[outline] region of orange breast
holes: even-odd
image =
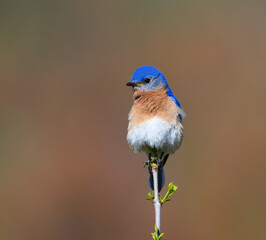
[[[169,122],[172,124],[177,124],[178,109],[176,105],[167,94],[165,88],[159,88],[155,90],[146,91],[136,90],[133,96],[134,100],[134,104],[129,114],[129,131],[139,124],[154,117],[157,117]]]

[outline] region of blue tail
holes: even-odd
[[[160,192],[163,187],[165,183],[165,175],[164,170],[162,165],[159,169],[158,167],[158,191]],[[151,188],[153,191],[154,189],[153,175],[151,171],[148,184],[149,188]]]

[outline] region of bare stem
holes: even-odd
[[[155,211],[155,224],[158,228],[159,232],[161,232],[161,205],[159,199],[158,182],[158,166],[154,164],[152,167],[153,178],[154,188],[154,200],[153,200]]]

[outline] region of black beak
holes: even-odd
[[[135,83],[133,82],[130,82],[126,83],[126,86],[130,86],[134,87],[135,85]]]

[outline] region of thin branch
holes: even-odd
[[[161,204],[159,199],[158,182],[158,168],[157,164],[152,164],[153,181],[154,185],[154,200],[153,200],[155,211],[155,224],[158,228],[159,232],[160,235],[161,229]]]

